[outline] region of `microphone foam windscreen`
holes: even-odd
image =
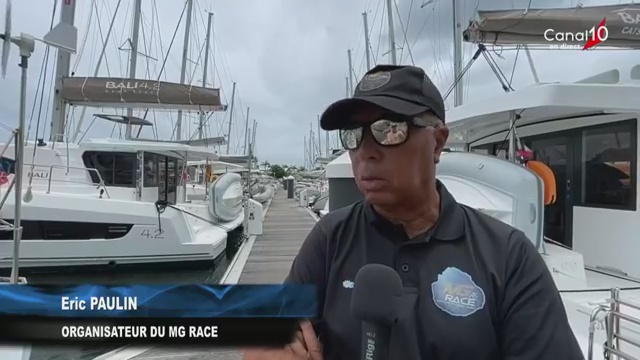
[[[393,325],[397,321],[400,303],[403,293],[403,285],[400,277],[395,270],[387,266],[380,264],[367,264],[360,269],[355,278],[355,283],[351,298],[351,312],[358,320],[382,324],[389,326]]]

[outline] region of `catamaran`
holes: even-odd
[[[211,183],[206,183],[208,196],[200,199],[188,199],[186,165],[188,161],[216,161],[220,157],[211,149],[188,145],[181,141],[146,141],[133,138],[134,128],[153,125],[149,120],[132,116],[132,109],[178,109],[178,123],[184,110],[206,113],[227,110],[221,102],[219,89],[153,80],[135,78],[136,37],[134,43],[129,78],[69,76],[70,53],[58,52],[50,141],[28,141],[25,146],[23,171],[26,176],[21,181],[25,188],[22,205],[23,228],[20,264],[21,269],[35,271],[83,266],[107,267],[177,264],[187,266],[204,264],[210,267],[225,254],[231,255],[245,237],[243,233],[244,214],[242,180],[238,174],[224,174]],[[95,119],[127,125],[126,140],[93,139],[70,142],[65,134],[68,109],[75,106],[86,108],[127,108],[127,115],[95,114]],[[3,174],[0,178],[0,193],[10,193],[16,166],[13,162],[17,155],[7,141],[2,152]],[[13,237],[7,233],[0,235],[0,269],[11,267]],[[73,27],[76,1],[63,1],[60,16],[62,26]],[[15,202],[8,197],[2,206],[2,219],[10,223]],[[135,15],[141,11],[137,5]]]

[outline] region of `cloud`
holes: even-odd
[[[332,102],[345,96],[345,76],[349,76],[346,49],[352,49],[354,82],[366,72],[362,12],[367,11],[369,24],[372,62],[390,63],[385,0],[307,2],[291,0],[243,0],[218,2],[195,0],[186,80],[194,84],[202,84],[202,55],[208,10],[214,12],[214,39],[208,80],[221,88],[223,101],[230,105],[232,82],[237,84],[231,136],[231,151],[242,152],[247,108],[250,122],[257,120],[257,157],[275,163],[303,164],[304,138],[312,128],[317,138],[316,117]],[[395,35],[400,63],[414,63],[424,68],[443,92],[449,88],[453,80],[452,0],[433,0],[421,8],[421,0],[396,0]],[[137,72],[139,77],[156,78],[166,56],[171,38],[175,36],[161,79],[177,82],[180,76],[184,21],[179,22],[185,3],[178,0],[166,0],[161,2],[143,1],[142,27]],[[573,81],[633,60],[625,52],[535,51],[533,55],[541,81]],[[79,61],[77,56],[71,58],[76,77],[93,74],[117,0],[78,1],[76,16],[80,45],[85,44]],[[122,0],[99,76],[127,76],[132,5],[133,0]],[[49,29],[53,0],[22,0],[13,2],[13,33],[25,32],[41,38]],[[41,67],[44,61],[45,46],[39,42],[30,62],[28,98],[28,122],[37,92],[45,89],[38,137],[48,137],[51,112],[51,86],[54,52],[49,57],[46,86],[38,86]],[[466,102],[482,101],[501,92],[500,85],[482,57],[471,68],[463,82]],[[18,85],[17,49],[13,48],[8,77],[0,83],[0,122],[13,128],[17,123]],[[462,1],[463,27],[472,19],[477,9],[525,8],[529,0]],[[150,112],[147,118],[155,123],[155,130],[143,129],[142,137],[170,139],[174,130],[175,112]],[[517,89],[534,83],[525,57],[521,50],[513,75],[513,87]],[[119,136],[124,130],[102,120],[96,120],[85,138]],[[207,126],[207,135],[216,136],[227,132],[230,110],[210,117]],[[491,49],[491,53],[507,77],[511,77],[516,52]],[[184,136],[194,137],[197,126],[197,114],[186,114],[183,122]],[[531,7],[554,7],[575,5],[568,1],[534,0]],[[93,122],[93,113],[116,113],[108,109],[87,109],[83,129]],[[475,50],[473,45],[465,43],[463,64],[467,62]],[[70,123],[76,127],[81,110],[76,108],[70,115]],[[35,137],[38,116],[34,116],[29,137]],[[35,114],[39,114],[40,102],[35,101]],[[582,1],[586,5],[594,5],[597,1]]]

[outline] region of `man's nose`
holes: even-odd
[[[373,137],[369,131],[366,131],[363,135],[363,139],[361,145],[358,150],[357,156],[361,159],[380,159],[382,154],[380,147],[373,138]]]

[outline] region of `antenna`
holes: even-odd
[[[5,15],[5,21],[4,34],[0,34],[0,37],[3,41],[2,47],[1,62],[0,66],[1,68],[2,77],[5,78],[8,63],[8,59],[10,51],[11,39],[11,1],[7,0],[6,4]]]

